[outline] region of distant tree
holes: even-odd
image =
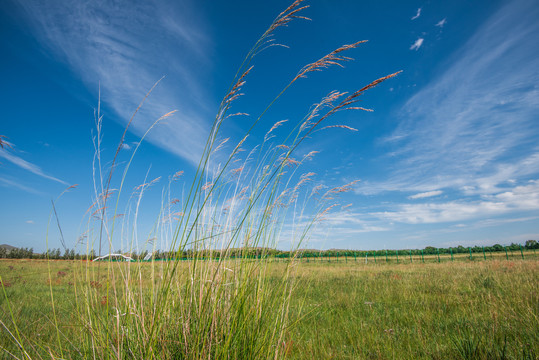
[[[525,244],[525,248],[528,249],[539,249],[539,243],[535,240],[527,240]]]
[[[479,253],[483,251],[483,248],[479,246],[475,246],[472,248],[472,252],[477,253]]]
[[[61,249],[59,248],[54,249],[54,248],[47,251],[48,255],[48,258],[51,259],[57,260],[61,258]]]
[[[509,249],[515,251],[520,249],[520,244],[511,243],[509,247]]]
[[[75,250],[73,249],[67,249],[66,247],[63,257],[64,260],[74,260],[75,258]]]
[[[503,245],[502,247],[500,244],[496,244],[492,247],[493,251],[499,252],[497,251],[504,251]]]
[[[436,248],[431,246],[427,246],[424,250],[424,254],[435,254],[436,252]]]
[[[94,259],[95,257],[96,259],[96,253],[94,249],[93,249],[87,254],[86,259],[89,260],[89,261]]]
[[[23,249],[16,248],[14,249],[13,249],[9,252],[8,257],[12,259],[18,259],[22,258],[23,253]]]

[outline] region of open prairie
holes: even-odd
[[[0,23],[2,122],[0,141],[0,312],[0,357],[11,359],[481,359],[539,359],[539,242],[539,132],[537,107],[539,8],[537,0],[425,2],[422,8],[405,1],[248,1],[142,0],[80,1],[6,0],[1,4]]]
[[[272,287],[290,297],[286,310],[291,324],[284,332],[275,356],[297,359],[537,359],[539,343],[538,260],[501,260],[430,263],[368,263],[342,260],[338,262],[269,262],[258,260],[250,261],[250,275],[243,277],[237,273],[246,269],[244,262],[230,262],[225,266],[232,282],[235,277],[246,283],[252,278],[255,288],[262,271],[268,286],[258,286],[259,291],[267,291],[264,301],[280,295],[273,292]],[[107,345],[113,348],[123,341],[121,358],[128,358],[130,345],[136,353],[133,333],[144,332],[152,321],[128,321],[129,317],[155,316],[150,307],[159,303],[154,297],[163,286],[166,262],[142,263],[94,263],[63,261],[2,260],[0,266],[4,294],[0,299],[0,319],[3,325],[0,340],[5,356],[23,357],[23,351],[32,358],[56,356],[66,358],[92,357],[92,351]],[[167,319],[159,322],[169,323],[171,318],[178,320],[181,329],[193,320],[185,313],[186,303],[181,303],[196,294],[204,295],[195,284],[188,290],[186,280],[197,262],[185,261],[180,263],[172,287],[181,284],[176,293],[178,304],[174,309],[160,309]],[[161,329],[152,351],[186,340],[186,334]],[[265,311],[245,296],[241,312],[230,298],[231,307],[222,308],[214,307],[212,311],[240,311],[244,318],[257,317],[257,311]],[[266,320],[281,316],[278,312],[283,310],[270,301],[266,309],[276,314],[265,314]],[[199,337],[205,348],[219,348],[219,337],[204,339]],[[92,321],[110,322],[109,330],[86,323]],[[258,328],[267,328],[258,335],[264,334],[272,325],[258,322]],[[149,308],[126,311],[130,304]],[[133,295],[146,299],[134,302],[125,299]],[[210,268],[207,261],[198,265],[203,272]],[[212,336],[212,330],[207,327],[205,335]],[[233,358],[242,354],[229,354]]]

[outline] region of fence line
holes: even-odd
[[[482,249],[479,253],[471,251],[470,247],[466,253],[454,253],[451,247],[447,253],[440,253],[439,249],[436,249],[436,253],[425,254],[424,250],[412,252],[414,250],[395,250],[393,254],[389,254],[387,250],[381,255],[375,251],[365,252],[364,257],[360,258],[357,253],[350,254],[333,254],[335,255],[321,253],[318,255],[309,254],[309,256],[296,255],[296,260],[303,262],[325,262],[329,263],[334,262],[359,262],[376,264],[379,263],[400,263],[404,264],[409,263],[435,263],[461,261],[485,261],[497,259],[513,260],[524,259],[538,259],[535,249],[525,249],[521,247],[518,251],[514,251],[508,247],[504,247],[503,251],[495,251]],[[277,261],[289,261],[290,259],[282,257],[273,257]]]

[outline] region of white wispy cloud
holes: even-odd
[[[499,226],[504,224],[508,224],[520,222],[536,221],[539,220],[539,216],[532,216],[528,217],[519,217],[515,218],[497,219],[488,219],[479,221],[474,224],[474,227],[488,227]]]
[[[366,220],[365,214],[357,212],[345,211],[339,211],[325,215],[322,221],[322,225],[331,227],[332,231],[337,230],[343,232],[357,233],[375,231],[384,231],[388,229]]]
[[[372,215],[355,211],[339,210],[340,211],[330,212],[326,214],[313,223],[309,220],[309,216],[301,216],[293,223],[287,223],[279,236],[279,243],[286,248],[297,243],[298,236],[304,233],[305,228],[309,227],[308,238],[303,241],[302,247],[314,246],[319,247],[323,244],[327,243],[336,245],[347,241],[356,240],[358,235],[387,232],[391,230],[390,226]],[[296,243],[295,241],[290,239],[296,239]]]
[[[33,224],[36,223],[32,220],[26,220],[25,222],[28,224]]]
[[[437,191],[430,191],[416,194],[408,197],[410,199],[418,199],[427,198],[435,196],[437,196],[443,193],[443,191],[439,190],[435,190]]]
[[[43,172],[43,171],[40,167],[25,160],[17,156],[12,154],[4,149],[0,149],[0,157],[5,159],[17,166],[34,174],[46,179],[54,181],[60,183],[64,185],[69,185],[66,182]]]
[[[387,220],[404,223],[414,224],[456,222],[482,218],[494,215],[501,215],[523,211],[535,211],[539,210],[539,180],[534,180],[528,184],[512,188],[511,190],[488,196],[484,196],[481,200],[473,201],[459,200],[442,203],[408,204],[404,204],[398,205],[396,210],[374,213],[374,215]]]
[[[446,18],[443,19],[439,21],[439,22],[434,25],[441,28],[443,28],[446,23],[447,23]]]
[[[415,16],[412,17],[411,20],[414,20],[420,17],[422,9],[423,8],[418,8]]]
[[[539,115],[539,93],[537,85],[539,81],[539,59],[536,43],[536,35],[539,31],[539,9],[532,0],[521,0],[507,3],[496,12],[478,30],[447,62],[441,69],[440,75],[409,99],[401,110],[401,124],[381,145],[389,147],[386,159],[395,170],[385,176],[383,182],[365,178],[358,186],[358,192],[363,193],[387,191],[429,191],[446,188],[460,189],[476,193],[496,193],[510,181],[524,181],[539,175],[539,148],[535,140],[539,137],[537,122]]]
[[[36,194],[41,194],[40,192],[35,189],[21,184],[20,181],[16,181],[0,177],[0,185],[5,187],[14,188],[25,191],[29,193]]]
[[[539,238],[539,233],[529,233],[525,234],[518,234],[513,236],[509,239],[503,235],[495,236],[491,236],[481,239],[460,240],[456,241],[449,241],[441,243],[440,246],[445,247],[455,247],[461,245],[466,247],[469,246],[491,246],[495,244],[508,245],[511,243],[522,244],[526,241],[530,239],[535,239]]]
[[[380,181],[365,180],[357,184],[354,189],[357,194],[366,195],[374,195],[379,193],[399,191],[414,192],[428,192],[438,188],[454,188],[466,196],[491,194],[502,191],[506,186],[510,186],[515,183],[515,179],[526,179],[539,173],[539,148],[531,148],[531,153],[527,156],[512,162],[505,162],[501,161],[492,165],[486,173],[474,172],[478,169],[464,168],[453,172],[430,173],[439,167],[443,168],[443,164],[433,164],[431,169],[426,163],[419,169],[407,166],[405,161],[401,168],[390,175],[388,180]]]
[[[211,64],[206,54],[209,41],[204,32],[204,21],[193,8],[194,3],[188,0],[172,3],[133,1],[122,0],[115,2],[101,0],[88,2],[73,0],[54,2],[43,0],[13,0],[18,2],[30,29],[53,57],[66,63],[96,96],[100,85],[102,101],[115,111],[117,116],[105,116],[126,124],[139,103],[154,83],[164,75],[166,77],[148,100],[133,123],[132,131],[138,135],[143,134],[156,119],[172,110],[178,109],[178,115],[158,126],[149,134],[149,141],[158,146],[195,163],[201,154],[208,131],[207,120],[208,102],[197,78],[206,73]]]
[[[424,41],[424,39],[423,38],[419,38],[411,45],[410,50],[415,50],[417,51],[422,45]]]

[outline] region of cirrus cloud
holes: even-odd
[[[416,194],[408,197],[410,199],[417,199],[426,198],[430,197],[437,196],[443,193],[443,191],[439,190],[435,190],[437,191],[430,191]]]
[[[423,38],[419,38],[411,45],[410,50],[415,50],[417,51],[422,45],[424,41],[424,39]]]

